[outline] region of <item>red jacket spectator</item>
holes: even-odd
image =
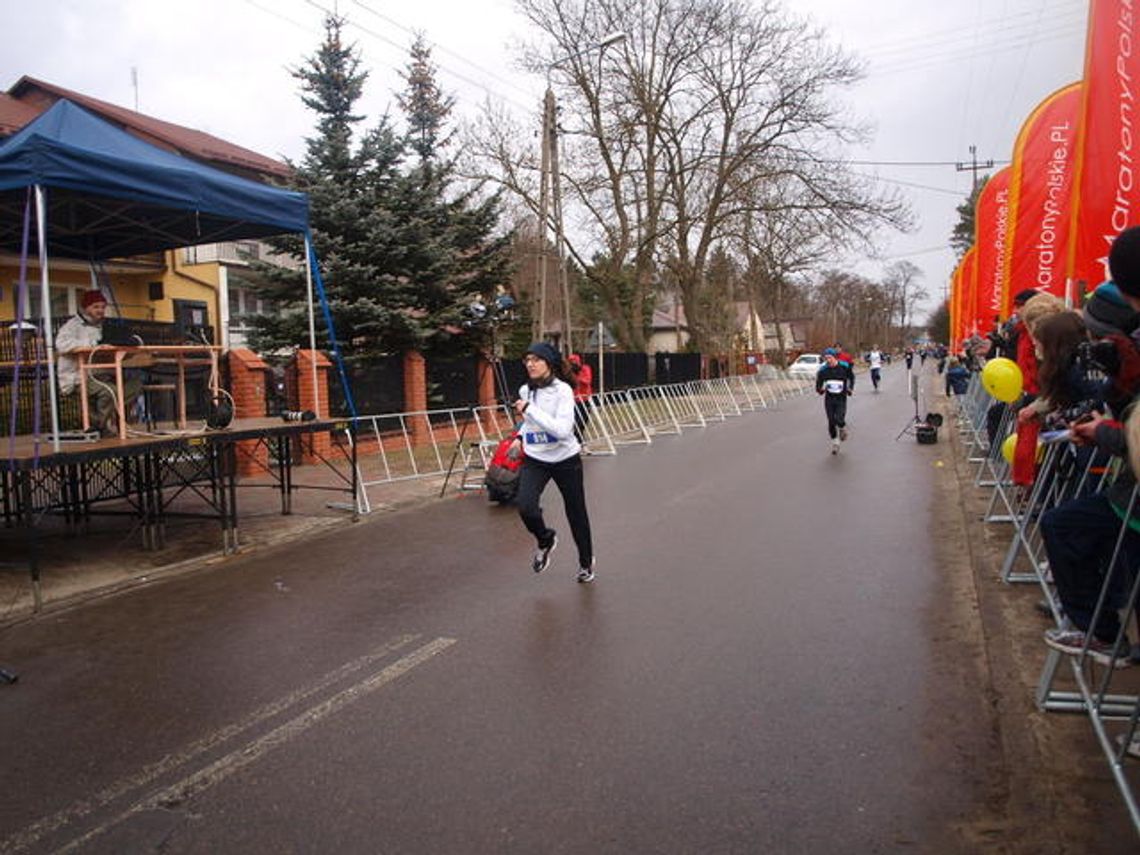
[[[594,392],[593,387],[593,374],[592,369],[588,364],[584,363],[579,354],[570,354],[569,360],[576,382],[574,391],[576,400],[583,400],[592,396]]]

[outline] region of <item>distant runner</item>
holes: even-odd
[[[828,419],[828,432],[831,439],[831,454],[838,454],[840,442],[847,439],[846,417],[847,397],[853,394],[855,379],[854,373],[850,365],[839,361],[835,348],[827,348],[823,353],[827,364],[817,372],[816,383],[817,393],[824,396],[825,411]]]
[[[877,345],[873,345],[868,357],[870,369],[870,375],[874,390],[876,393],[879,389],[883,359],[883,355],[879,350]]]

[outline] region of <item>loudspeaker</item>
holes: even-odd
[[[153,301],[161,300],[164,299],[164,287],[163,282],[158,281],[148,283],[148,298]]]
[[[228,428],[233,421],[234,413],[233,405],[227,396],[218,396],[208,406],[206,422],[208,428],[214,430],[222,430]]]

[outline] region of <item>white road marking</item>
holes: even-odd
[[[76,851],[89,841],[140,812],[178,805],[214,786],[273,750],[287,743],[330,715],[386,685],[455,644],[455,639],[441,637],[430,642],[403,657],[372,676],[340,692],[259,738],[235,750],[211,764],[137,803],[113,819],[97,827],[58,850],[62,853]]]
[[[21,851],[45,836],[52,833],[135,790],[141,789],[160,777],[188,763],[198,756],[213,749],[254,726],[277,715],[304,700],[419,639],[418,633],[396,637],[372,651],[333,670],[311,685],[288,694],[258,709],[236,722],[212,733],[175,754],[166,756],[160,761],[144,768],[138,773],[116,782],[89,798],[76,802],[64,809],[29,826],[20,832],[0,842],[0,851],[14,853]]]

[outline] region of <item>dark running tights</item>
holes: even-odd
[[[837,438],[837,428],[845,428],[845,417],[847,405],[847,397],[845,393],[837,395],[828,393],[824,396],[825,411],[827,415],[829,436],[833,439]]]
[[[540,548],[549,545],[554,535],[554,530],[546,526],[540,504],[540,497],[549,480],[553,479],[561,493],[572,535],[577,547],[579,567],[589,567],[593,559],[591,530],[586,506],[581,456],[577,456],[552,464],[526,458],[521,470],[517,498],[519,514],[526,527],[535,537]]]

